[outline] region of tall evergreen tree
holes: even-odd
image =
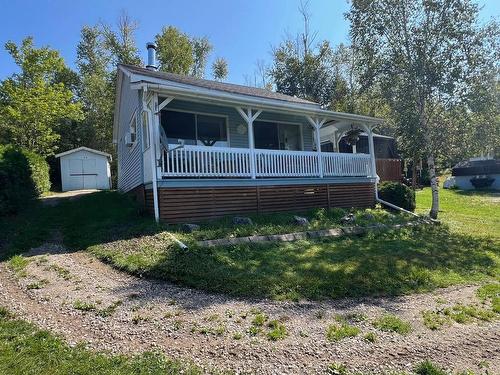
[[[224,81],[227,77],[229,72],[228,70],[228,66],[227,61],[223,58],[219,57],[213,62],[212,67],[212,72],[214,80],[219,81]]]

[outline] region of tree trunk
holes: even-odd
[[[416,157],[414,157],[412,161],[412,188],[415,192],[416,189],[417,183],[417,174],[416,161]]]
[[[427,157],[427,165],[431,184],[432,200],[431,208],[429,214],[432,219],[437,219],[439,210],[439,194],[437,181],[435,167],[435,163],[433,145],[432,139],[430,135],[430,131],[428,128],[428,124],[425,115],[425,107],[423,99],[419,104],[419,116],[420,124],[424,132],[424,139],[426,143]]]
[[[427,161],[431,185],[432,197],[432,202],[431,209],[429,215],[432,219],[437,219],[439,210],[439,200],[438,187],[435,169],[434,157],[433,153],[429,153]]]

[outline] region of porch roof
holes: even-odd
[[[164,81],[203,88],[210,90],[226,92],[230,93],[255,97],[278,100],[287,102],[307,104],[320,107],[317,103],[296,97],[283,94],[264,89],[216,81],[197,78],[195,77],[171,73],[151,70],[137,66],[121,64],[120,67],[125,70],[137,76],[144,81],[151,81],[151,78],[155,78]],[[132,82],[138,82],[135,78]]]
[[[332,126],[339,129],[356,125],[366,125],[370,127],[383,123],[383,119],[368,116],[325,110],[319,104],[298,98],[262,89],[207,80],[175,74],[155,71],[135,66],[120,64],[118,68],[119,72],[119,85],[121,75],[126,75],[130,80],[131,88],[155,91],[162,95],[191,101],[204,102],[210,102],[218,105],[247,107],[272,112],[286,112],[299,115],[325,119],[323,127]],[[120,96],[117,92],[117,102],[115,108],[119,108]],[[115,131],[117,125],[115,115]]]

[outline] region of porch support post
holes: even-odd
[[[242,118],[246,121],[248,129],[248,139],[250,154],[250,166],[251,178],[254,179],[256,178],[256,170],[255,151],[253,123],[258,117],[262,112],[262,110],[258,110],[256,113],[252,114],[252,108],[246,108],[246,112],[240,107],[236,107],[236,109]]]
[[[149,125],[150,144],[152,148],[150,155],[151,160],[152,176],[153,199],[155,219],[158,223],[160,218],[159,207],[158,186],[157,182],[158,180],[158,176],[161,176],[161,157],[162,159],[159,132],[160,121],[160,117],[159,117],[161,109],[163,108],[175,98],[171,97],[165,99],[162,103],[158,104],[158,94],[154,93],[151,101],[144,106],[144,109],[147,109],[150,114],[148,117]]]
[[[376,172],[376,164],[375,153],[374,148],[373,133],[372,127],[365,125],[363,125],[364,130],[367,132],[368,138],[368,143],[370,156],[371,166],[371,177],[377,178],[377,183],[379,180],[379,178]]]
[[[323,162],[321,152],[321,146],[320,129],[322,126],[326,121],[326,119],[324,118],[320,120],[319,118],[314,118],[314,119],[307,115],[307,119],[310,123],[314,129],[315,135],[315,141],[317,150],[318,160],[319,178],[323,178],[324,174],[323,167]]]

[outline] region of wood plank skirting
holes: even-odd
[[[379,177],[381,181],[396,181],[400,182],[403,178],[403,174],[402,161],[401,159],[376,159],[376,170]]]
[[[327,208],[338,207],[346,208],[355,207],[374,207],[374,183],[354,183],[352,184],[319,184],[223,187],[194,188],[190,187],[160,187],[158,191],[159,201],[160,219],[168,223],[195,222],[231,215],[254,213],[264,213],[288,211],[304,211],[308,209],[323,207]],[[153,196],[151,188],[145,190],[145,205],[148,212],[153,213]]]

